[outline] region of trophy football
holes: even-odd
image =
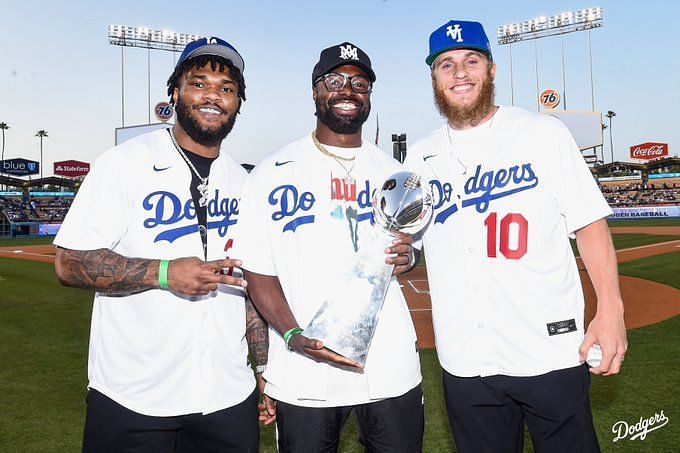
[[[372,208],[374,224],[354,258],[348,271],[336,285],[332,296],[323,303],[304,331],[306,337],[321,340],[325,347],[336,353],[353,360],[360,365],[364,365],[375,329],[377,325],[394,266],[385,263],[386,255],[384,250],[391,245],[397,232],[415,234],[426,226],[432,215],[432,198],[429,188],[421,183],[420,177],[415,173],[403,171],[391,175],[380,188],[375,190],[372,197]]]

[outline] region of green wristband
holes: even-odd
[[[289,346],[289,342],[292,336],[303,333],[303,329],[299,327],[296,327],[291,329],[284,333],[283,337],[286,347],[290,352],[293,349]]]
[[[159,285],[160,289],[168,289],[168,274],[169,260],[161,260],[159,266],[158,276],[159,280]]]

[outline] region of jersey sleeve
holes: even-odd
[[[555,169],[557,201],[561,214],[565,217],[568,234],[573,239],[576,231],[600,219],[610,216],[612,211],[598,187],[596,182],[590,170],[586,164],[573,138],[565,126],[560,121],[556,135],[559,167]]]
[[[239,206],[239,217],[236,225],[234,247],[234,257],[241,260],[244,269],[255,273],[274,276],[278,274],[273,260],[271,242],[268,227],[268,219],[264,204],[265,200],[263,192],[259,189],[256,174],[251,174],[247,179],[244,185]]]
[[[54,241],[57,246],[74,250],[114,249],[127,230],[129,217],[128,200],[125,188],[126,181],[120,176],[126,174],[121,168],[119,156],[113,150],[106,153],[99,158],[83,182],[74,200]]]

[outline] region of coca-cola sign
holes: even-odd
[[[669,154],[668,144],[664,143],[647,142],[641,144],[635,145],[630,147],[630,157],[634,159],[643,159],[647,160],[660,158]]]
[[[73,160],[54,162],[54,174],[57,175],[69,177],[77,177],[85,175],[90,171],[90,165],[89,163]]]

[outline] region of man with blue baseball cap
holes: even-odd
[[[606,219],[611,213],[567,128],[556,118],[494,103],[495,66],[489,42],[481,23],[451,20],[430,35],[427,64],[430,68],[435,103],[446,123],[410,147],[405,165],[429,180],[433,190],[434,220],[423,234],[437,350],[442,367],[446,406],[455,442],[460,452],[522,452],[525,421],[537,452],[599,452],[589,401],[590,374],[618,374],[627,345],[615,255]],[[598,297],[597,314],[584,332],[584,300],[578,270],[568,238],[575,238]],[[602,361],[589,369],[584,363],[593,344],[602,348]]]
[[[257,452],[259,447],[258,394],[253,371],[248,364],[248,347],[261,373],[267,360],[267,329],[251,303],[244,298],[245,283],[238,269],[242,261],[229,258],[246,171],[219,148],[232,128],[245,96],[244,60],[233,46],[218,38],[202,38],[187,45],[168,81],[168,92],[178,117],[175,125],[128,140],[101,155],[86,178],[56,238],[56,273],[63,284],[95,291],[89,354],[87,408],[83,445],[84,452],[195,452],[200,451]],[[261,418],[272,421],[274,407]]]

